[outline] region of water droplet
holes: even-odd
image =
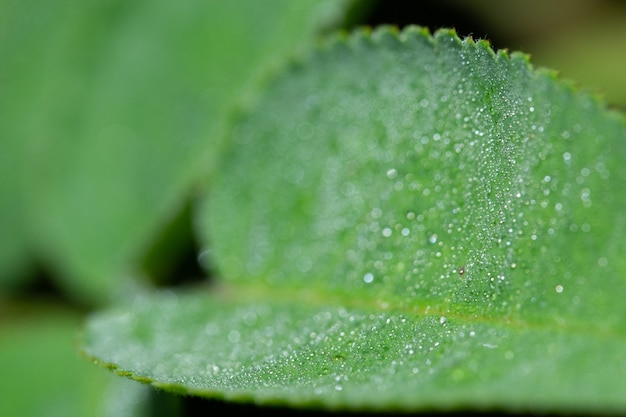
[[[438,238],[437,234],[432,234],[429,238],[429,242],[432,244],[436,243]]]
[[[388,170],[386,174],[389,179],[393,179],[397,177],[398,173],[396,169],[394,168],[392,168]]]
[[[564,154],[563,152],[563,159],[566,164],[569,164],[571,161],[572,156],[571,155],[569,152],[565,152]]]
[[[561,286],[560,284],[555,287],[555,291],[560,294],[561,293],[562,293],[564,289],[562,285]]]
[[[390,237],[392,234],[392,229],[387,227],[382,230],[382,235],[385,237]]]
[[[373,274],[368,272],[363,277],[363,279],[365,283],[369,283],[373,282],[374,278],[374,276]]]
[[[583,201],[583,205],[586,207],[592,206],[591,205],[591,190],[588,188],[583,188],[581,191],[581,200]]]
[[[243,318],[243,322],[247,325],[249,326],[253,326],[257,321],[257,315],[256,313],[251,311],[251,312],[246,313]],[[229,338],[230,340],[230,335]]]
[[[444,326],[446,326],[447,322],[447,321],[446,317],[442,316],[441,316],[439,320],[439,323]]]
[[[206,268],[210,266],[210,258],[211,252],[209,249],[205,249],[200,252],[197,258],[197,262],[201,267]]]
[[[213,374],[215,374],[219,373],[220,369],[220,367],[214,364],[210,364],[208,365],[207,366],[207,371]]]

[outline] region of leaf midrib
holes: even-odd
[[[451,305],[444,302],[415,302],[409,305],[405,303],[399,304],[390,300],[364,296],[347,298],[343,293],[330,294],[315,288],[294,289],[248,283],[244,284],[219,282],[211,290],[211,294],[216,295],[231,302],[246,303],[264,302],[270,305],[275,304],[303,304],[313,307],[342,307],[392,315],[396,314],[408,317],[445,317],[448,322],[458,321],[464,323],[479,323],[509,328],[516,331],[550,331],[563,334],[615,339],[626,339],[626,333],[615,328],[595,326],[590,323],[574,322],[570,319],[562,323],[534,320],[527,320],[506,315],[500,316],[489,316],[468,311],[450,309]]]

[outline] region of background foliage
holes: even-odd
[[[196,236],[192,215],[204,178],[210,174],[233,108],[244,106],[258,81],[306,45],[336,29],[385,23],[457,28],[458,34],[490,39],[495,47],[529,52],[534,64],[553,68],[602,96],[616,108],[626,109],[625,4],[619,1],[566,0],[515,2],[462,1],[422,2],[411,5],[390,2],[356,1],[348,3],[308,2],[268,2],[261,8],[256,2],[218,2],[76,1],[5,1],[0,4],[0,332],[0,363],[12,364],[0,378],[0,415],[114,415],[120,410],[148,415],[171,408],[187,414],[216,404],[165,395],[111,376],[77,358],[72,337],[81,318],[93,309],[129,298],[152,286],[175,286],[212,279],[202,264],[205,249]]]

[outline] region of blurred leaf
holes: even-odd
[[[166,294],[136,301],[132,307],[100,313],[88,322],[83,349],[120,373],[173,391],[240,400],[316,407],[373,410],[475,409],[494,408],[515,411],[624,411],[626,407],[626,324],[625,235],[626,127],[624,119],[590,97],[556,80],[550,72],[533,70],[523,55],[494,54],[486,42],[461,41],[452,32],[440,31],[433,37],[415,28],[398,35],[384,28],[371,36],[360,34],[335,43],[311,57],[305,64],[292,66],[265,94],[254,111],[237,125],[232,147],[212,185],[203,223],[214,261],[224,280],[214,296]]]
[[[79,320],[75,315],[40,307],[39,311],[28,310],[28,317],[3,317],[0,323],[0,363],[2,363],[2,375],[0,379],[0,415],[7,417],[37,416],[82,417],[137,416],[146,415],[147,388],[115,377],[91,366],[78,356],[73,343]]]
[[[4,196],[0,205],[0,290],[17,286],[25,281],[28,276],[29,268],[28,244],[26,236],[26,221],[23,215],[21,193],[15,174],[19,169],[17,162],[19,149],[14,149],[10,153],[5,146],[1,146],[0,153],[0,195]]]
[[[614,19],[597,22],[593,25],[588,25],[572,33],[566,33],[552,39],[548,42],[543,42],[533,46],[533,58],[538,63],[560,69],[564,77],[577,80],[580,84],[593,89],[610,103],[619,106],[622,110],[626,110],[626,44],[626,13],[622,13]]]
[[[557,68],[564,77],[575,80],[589,89],[594,89],[610,103],[626,109],[626,54],[626,2],[609,0],[554,0],[547,2],[540,0],[529,0],[522,2],[495,2],[488,0],[449,0],[450,6],[472,16],[486,28],[485,36],[490,39],[505,38],[510,43],[505,46],[521,49],[531,54],[535,64],[552,68]]]
[[[1,6],[4,23],[0,48],[4,60],[1,77],[8,90],[0,102],[7,121],[2,127],[7,152],[17,159],[13,179],[23,193],[8,188],[3,199],[14,201],[2,222],[12,223],[13,212],[26,212],[27,231],[15,221],[15,241],[30,241],[53,264],[67,288],[90,300],[102,300],[124,291],[125,278],[134,272],[132,266],[165,221],[175,214],[192,190],[193,184],[212,170],[232,104],[255,89],[256,78],[301,43],[311,39],[316,28],[340,9],[341,2],[330,4],[309,0],[296,3],[276,0],[261,4],[251,1],[97,1],[84,2],[69,0],[54,4],[35,1],[5,3]]]

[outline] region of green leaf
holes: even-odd
[[[34,2],[10,2],[1,6],[7,24],[0,42],[0,51],[8,64],[0,71],[10,87],[0,100],[0,106],[11,118],[1,130],[8,141],[8,152],[18,158],[13,178],[23,193],[3,189],[3,199],[14,201],[16,210],[25,211],[27,231],[17,230],[15,236],[29,242],[54,266],[66,287],[87,299],[102,301],[123,290],[124,279],[135,272],[137,261],[161,226],[178,211],[196,183],[213,169],[232,104],[255,91],[258,77],[287,53],[309,40],[322,22],[328,22],[343,2],[325,6],[318,0],[293,3],[279,0],[259,4],[244,0],[226,2],[187,0],[182,2],[158,1],[139,2],[111,1],[86,2],[68,0],[48,6]],[[14,216],[8,212],[2,222],[11,222]]]
[[[252,114],[242,118],[233,135],[233,147],[214,180],[204,214],[205,232],[224,288],[213,295],[168,295],[139,300],[130,308],[102,313],[89,321],[83,347],[87,354],[134,378],[145,378],[159,387],[201,395],[300,406],[373,410],[475,409],[484,408],[542,411],[625,411],[626,307],[622,300],[626,293],[625,229],[626,127],[622,116],[610,112],[592,98],[555,79],[550,72],[534,70],[521,54],[494,53],[486,42],[460,41],[453,32],[441,31],[433,36],[414,28],[398,34],[385,29],[340,40],[295,65],[270,87]]]
[[[0,381],[0,414],[4,417],[38,416],[79,417],[110,417],[122,415],[147,416],[146,388],[114,377],[91,366],[79,357],[73,344],[80,321],[78,316],[54,308],[39,306],[37,312],[32,305],[9,312],[5,302],[1,308],[0,333],[0,362],[2,366],[2,377]]]
[[[12,288],[27,280],[29,269],[29,260],[27,245],[26,222],[23,215],[19,181],[15,181],[15,173],[19,168],[16,162],[16,154],[20,150],[12,149],[16,153],[0,152],[0,195],[5,197],[0,205],[0,244],[0,291]],[[6,114],[0,109],[1,114]]]

